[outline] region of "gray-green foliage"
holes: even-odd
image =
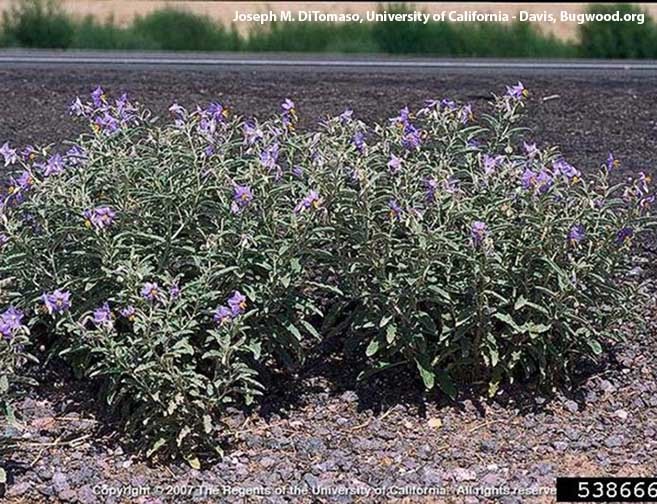
[[[630,266],[629,239],[655,224],[647,209],[652,197],[645,175],[626,185],[609,185],[608,172],[617,164],[612,156],[594,175],[585,178],[553,149],[518,145],[519,121],[526,91],[519,83],[474,118],[470,106],[434,100],[414,114],[406,109],[387,123],[371,127],[346,113],[323,122],[316,132],[297,132],[295,104],[286,100],[281,115],[262,122],[237,117],[217,103],[190,113],[174,104],[174,122],[164,124],[132,106],[125,96],[113,101],[96,89],[89,104],[76,101],[71,110],[89,120],[93,129],[61,157],[47,149],[22,153],[3,150],[17,171],[3,194],[1,270],[6,291],[5,304],[22,308],[27,326],[50,333],[56,342],[51,350],[100,383],[102,396],[153,454],[168,448],[189,456],[215,443],[222,431],[221,414],[226,405],[247,403],[263,392],[261,376],[266,370],[299,362],[314,344],[328,333],[342,333],[349,347],[361,349],[370,360],[370,373],[406,364],[416,368],[426,387],[454,395],[456,382],[488,383],[492,394],[502,382],[522,377],[551,385],[568,379],[578,358],[600,354],[604,341],[619,337],[612,323],[631,315],[637,291],[622,279]],[[29,340],[25,327],[9,330],[0,344],[4,378]],[[57,306],[56,290],[71,297]]]

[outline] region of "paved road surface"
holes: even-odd
[[[193,68],[197,69],[230,70],[242,69],[251,70],[258,68],[315,72],[319,70],[332,71],[366,72],[374,70],[401,72],[479,71],[484,72],[499,71],[504,72],[512,70],[527,72],[552,73],[573,72],[577,73],[594,72],[630,74],[657,74],[657,61],[591,60],[471,59],[404,58],[375,55],[354,55],[344,56],[328,55],[264,53],[251,54],[237,53],[195,53],[68,51],[24,50],[0,50],[0,67],[5,68],[20,66],[43,67],[57,66],[61,67],[84,66],[108,69],[140,68],[161,69]]]

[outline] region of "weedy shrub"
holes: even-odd
[[[1,270],[6,291],[1,321],[3,359],[18,359],[30,326],[51,334],[52,349],[101,385],[101,395],[153,454],[180,452],[195,464],[194,453],[213,445],[222,433],[221,413],[227,404],[246,404],[262,392],[267,369],[298,363],[317,340],[329,334],[342,334],[348,347],[365,353],[371,362],[368,374],[401,365],[416,367],[426,387],[454,395],[456,382],[488,383],[493,394],[500,383],[523,377],[551,385],[567,379],[577,358],[598,356],[605,340],[619,338],[612,323],[631,315],[638,292],[624,281],[631,238],[656,224],[647,210],[653,199],[645,174],[626,185],[610,185],[607,174],[618,164],[612,156],[587,180],[554,149],[516,143],[526,91],[520,83],[494,99],[490,112],[475,117],[471,105],[434,100],[414,114],[406,108],[387,123],[371,127],[353,117],[351,110],[322,122],[316,132],[297,132],[295,103],[286,99],[279,115],[263,122],[236,116],[218,102],[191,112],[174,103],[171,123],[161,124],[123,96],[111,101],[99,87],[87,103],[77,98],[70,111],[90,123],[92,131],[64,150],[1,147],[0,154],[13,174],[3,190]]]
[[[574,55],[572,44],[558,40],[554,36],[541,33],[536,27],[528,23],[516,22],[507,24],[501,23],[486,23],[432,22],[424,24],[420,21],[399,23],[376,23],[371,25],[372,38],[379,52],[394,54],[429,54],[449,56],[504,57],[569,57]],[[401,14],[413,12],[414,8],[406,4],[394,4],[385,8],[388,12]]]
[[[371,26],[367,24],[343,23],[313,23],[307,22],[299,23],[271,22],[265,27],[257,28],[250,31],[243,44],[243,48],[248,51],[314,52],[326,52],[345,53],[368,52],[374,53],[380,51],[372,37]]]
[[[124,27],[118,26],[111,17],[104,22],[100,22],[91,16],[87,16],[76,25],[75,35],[70,47],[81,49],[87,49],[89,48],[107,50],[139,50],[157,50],[161,48],[156,41],[136,32],[132,26]]]
[[[619,11],[621,17],[628,15],[644,13],[645,21],[642,25],[635,22],[621,22],[613,21],[586,23],[579,26],[579,52],[581,57],[596,58],[602,57],[609,58],[653,58],[657,56],[656,46],[657,42],[657,29],[653,19],[638,6],[622,3],[618,4],[593,4],[588,7],[586,12],[594,14],[614,14]]]
[[[166,50],[211,51],[225,51],[238,50],[241,40],[237,32],[233,29],[226,29],[221,23],[216,23],[209,18],[185,11],[167,8],[155,11],[145,16],[136,18],[132,24],[131,30],[140,37],[151,42],[161,49]]]
[[[73,22],[64,12],[56,0],[20,0],[9,9],[2,12],[2,39],[3,45],[27,47],[32,48],[68,48],[73,40],[75,27]]]

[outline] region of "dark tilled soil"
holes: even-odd
[[[279,103],[286,97],[294,98],[303,118],[302,126],[308,127],[323,115],[340,113],[347,107],[353,108],[359,117],[369,120],[384,120],[405,105],[417,107],[427,98],[445,97],[472,102],[480,108],[493,92],[502,93],[505,85],[521,79],[532,92],[527,123],[533,130],[532,137],[540,143],[561,145],[567,158],[583,168],[596,166],[605,159],[608,150],[612,150],[628,170],[652,170],[657,159],[656,117],[657,103],[657,75],[591,73],[583,76],[570,73],[531,73],[522,75],[517,72],[447,72],[386,73],[377,71],[358,73],[273,71],[265,69],[254,71],[195,71],[63,69],[45,67],[40,69],[22,68],[0,69],[0,140],[22,144],[56,142],[73,136],[84,128],[84,124],[67,115],[68,106],[75,95],[87,93],[100,84],[113,93],[128,91],[133,98],[163,114],[174,99],[189,107],[218,99],[241,114],[267,115],[278,112]]]
[[[491,401],[465,395],[449,405],[423,393],[414,380],[400,374],[356,387],[354,365],[333,352],[312,361],[294,377],[273,384],[272,392],[253,412],[230,411],[227,420],[235,434],[223,460],[207,462],[199,472],[183,462],[150,466],[129,450],[111,424],[96,415],[97,403],[83,385],[48,374],[45,383],[17,406],[23,414],[18,427],[0,426],[15,442],[8,466],[10,477],[4,501],[15,503],[76,502],[84,503],[253,502],[259,492],[269,502],[384,502],[400,495],[399,502],[553,502],[555,477],[565,475],[648,476],[657,474],[657,321],[644,328],[626,327],[628,342],[615,346],[601,367],[589,371],[572,391],[545,397],[517,386]],[[383,119],[405,104],[418,105],[426,97],[445,96],[482,103],[489,92],[517,79],[517,75],[387,75],[259,73],[203,73],[43,71],[0,69],[0,102],[3,108],[0,137],[17,143],[59,141],[80,129],[65,113],[71,97],[100,83],[113,91],[125,90],[162,113],[174,98],[187,105],[219,98],[242,113],[272,113],[286,95],[295,99],[307,120],[351,106],[364,118]],[[596,166],[611,148],[629,170],[651,169],[656,157],[654,128],[655,80],[610,78],[597,82],[574,77],[553,78],[539,77],[522,79],[533,92],[529,106],[534,137],[542,142],[561,144],[566,155],[580,166]],[[496,489],[503,495],[493,500],[472,493]],[[646,308],[645,319],[655,320],[656,303]]]

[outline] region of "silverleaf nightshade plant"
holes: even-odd
[[[267,370],[298,364],[310,348],[328,334],[342,334],[350,348],[361,349],[370,364],[363,376],[398,366],[413,366],[426,387],[454,395],[456,383],[487,383],[492,394],[501,383],[523,378],[551,384],[567,381],[578,357],[600,355],[603,342],[620,337],[613,322],[629,317],[638,289],[627,284],[631,240],[656,224],[649,210],[654,197],[649,178],[642,174],[625,184],[610,184],[608,173],[619,165],[611,153],[593,174],[584,176],[554,149],[522,141],[519,121],[528,91],[520,82],[492,100],[486,112],[448,99],[429,101],[416,112],[404,107],[393,119],[372,127],[358,120],[352,110],[322,121],[315,132],[298,131],[296,104],[286,98],[279,114],[265,121],[240,117],[218,102],[189,111],[179,104],[170,106],[171,122],[158,121],[123,95],[114,101],[99,87],[88,100],[75,99],[70,112],[88,121],[91,128],[62,154],[50,148],[18,150],[5,143],[0,150],[9,174],[1,197],[0,270],[3,276],[0,351],[5,394],[24,365],[30,341],[28,327],[45,325],[56,341],[51,349],[101,385],[101,395],[154,455],[177,452],[189,458],[210,447],[218,450],[223,431],[221,411],[229,404],[247,404],[263,392]]]

